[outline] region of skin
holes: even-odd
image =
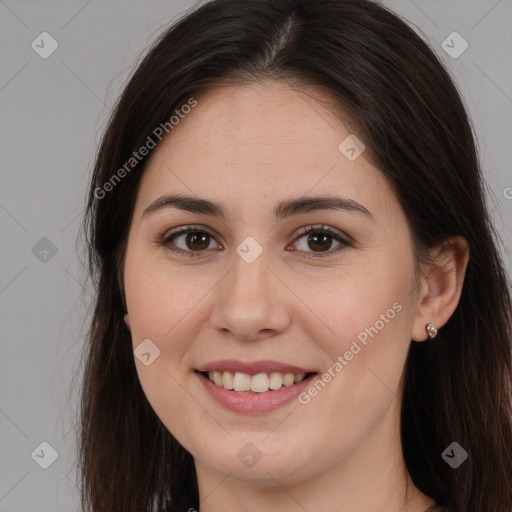
[[[267,82],[213,88],[197,96],[198,104],[153,151],[141,181],[127,242],[123,276],[133,348],[149,337],[161,353],[148,367],[135,358],[139,380],[153,409],[172,434],[194,456],[201,499],[200,512],[260,511],[423,512],[435,501],[417,490],[406,470],[400,444],[399,425],[401,377],[410,343],[428,340],[425,325],[431,322],[440,330],[457,306],[469,254],[465,240],[455,236],[438,255],[436,263],[417,280],[409,226],[392,190],[365,153],[351,163],[337,147],[352,132],[325,103],[325,93],[308,87],[294,88],[285,82]],[[338,355],[343,355],[362,331],[371,326],[397,302],[403,307],[306,406],[295,400],[280,409],[260,415],[235,413],[214,402],[192,370],[217,359],[236,358],[248,361],[271,359],[326,372]],[[280,200],[333,193],[358,202],[371,212],[371,217],[355,212],[328,210],[306,213],[276,221],[272,210]],[[143,210],[164,193],[183,193],[223,203],[226,219],[166,207],[142,217]],[[175,227],[198,225],[212,234],[199,258],[176,254],[156,242]],[[353,239],[353,246],[342,246],[333,238],[319,249],[298,228],[324,224]],[[261,245],[262,254],[250,265],[236,253],[237,246],[249,235]],[[247,468],[236,454],[249,441],[263,454],[257,463]],[[186,234],[174,239],[174,247],[198,253],[200,244],[186,244]]]

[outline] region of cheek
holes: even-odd
[[[348,266],[338,272],[336,280],[326,281],[316,294],[307,294],[307,282],[303,282],[302,296],[311,298],[308,305],[322,321],[303,325],[310,339],[315,341],[327,356],[325,372],[329,370],[337,377],[325,376],[330,381],[318,396],[318,411],[332,410],[334,424],[345,424],[347,411],[351,411],[349,417],[368,418],[362,422],[371,421],[372,414],[379,415],[399,392],[399,384],[410,343],[411,313],[411,298],[413,261],[408,254],[394,254],[390,251],[387,258],[368,258],[367,262]],[[329,409],[332,403],[343,405],[340,409]]]
[[[309,324],[308,337],[316,342],[327,356],[323,376],[325,385],[311,386],[302,397],[305,410],[302,426],[312,432],[316,431],[318,418],[322,416],[327,436],[338,447],[339,453],[370,435],[371,431],[380,423],[392,403],[400,397],[399,386],[410,341],[410,284],[407,264],[404,260],[402,265],[362,268],[356,269],[354,265],[330,287],[314,296],[315,300],[307,303],[325,323],[321,328],[316,323],[316,329]]]
[[[197,404],[186,389],[188,376],[187,359],[187,352],[197,333],[198,321],[194,307],[205,292],[190,285],[190,278],[177,274],[169,268],[164,269],[161,264],[134,247],[134,251],[127,250],[124,278],[128,310],[130,315],[132,344],[136,353],[139,346],[149,346],[150,364],[146,365],[135,356],[136,370],[145,395],[155,413],[172,433],[182,439],[187,439],[191,424],[187,418],[196,418],[199,423],[200,417]],[[148,344],[149,339],[154,345]]]
[[[130,315],[132,336],[135,342],[140,339],[150,338],[160,345],[168,340],[173,338],[173,334],[182,328],[183,320],[192,313],[195,304],[199,301],[201,290],[193,284],[193,280],[187,270],[177,272],[157,253],[146,252],[134,244],[133,250],[127,249],[124,278],[127,304]]]
[[[332,356],[349,349],[351,340],[359,340],[362,344],[373,335],[386,338],[385,333],[403,333],[409,317],[411,285],[409,263],[403,260],[402,264],[385,265],[381,261],[379,266],[372,264],[358,266],[352,265],[337,273],[336,279],[325,280],[321,286],[315,287],[316,293],[311,294],[311,283],[304,279],[302,290],[296,293],[303,297],[307,297],[307,304],[323,325],[322,330],[326,335],[325,341],[331,346],[329,352]],[[310,333],[311,339],[318,339],[318,329]]]
[[[147,398],[157,414],[166,408],[166,403],[162,402],[163,396],[175,400],[183,400],[183,390],[178,383],[183,380],[179,366],[187,349],[187,343],[179,340],[179,332],[184,323],[190,325],[186,313],[192,307],[188,303],[192,298],[190,293],[184,293],[178,279],[169,272],[165,272],[155,260],[134,244],[133,248],[128,246],[125,264],[124,279],[127,307],[130,315],[132,344],[138,376]],[[139,358],[136,354],[145,354],[149,351],[150,355],[145,362],[143,357]]]

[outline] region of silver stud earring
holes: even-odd
[[[428,323],[427,325],[426,323],[426,330],[429,337],[431,339],[435,338],[436,334],[437,336],[438,331],[434,326],[432,323]]]

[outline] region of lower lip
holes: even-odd
[[[196,371],[196,373],[206,390],[219,404],[232,411],[241,413],[252,414],[263,413],[272,411],[284,406],[289,403],[301,393],[306,388],[310,385],[316,374],[314,374],[300,382],[289,386],[284,386],[277,390],[271,390],[262,393],[248,392],[239,392],[221,387],[210,381],[207,377]]]

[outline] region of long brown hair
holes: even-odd
[[[498,252],[498,238],[491,224],[473,130],[456,85],[435,54],[407,23],[375,1],[362,0],[213,0],[191,11],[163,33],[138,66],[126,86],[111,117],[98,152],[88,194],[88,204],[83,226],[88,241],[89,271],[96,287],[96,300],[84,353],[85,363],[80,406],[79,465],[83,509],[91,512],[181,511],[200,507],[193,459],[159,420],[148,402],[138,380],[130,335],[123,323],[124,307],[122,287],[118,280],[137,191],[147,156],[119,179],[112,178],[146,142],[148,137],[192,96],[221,80],[286,80],[326,89],[353,119],[369,153],[392,186],[409,221],[417,260],[423,261],[426,251],[453,234],[467,239],[471,254],[458,307],[432,343],[411,343],[405,367],[400,436],[407,468],[417,488],[453,512],[510,512],[512,508],[512,337],[510,284]],[[468,452],[469,458],[455,470],[442,459],[442,453],[454,440]]]

